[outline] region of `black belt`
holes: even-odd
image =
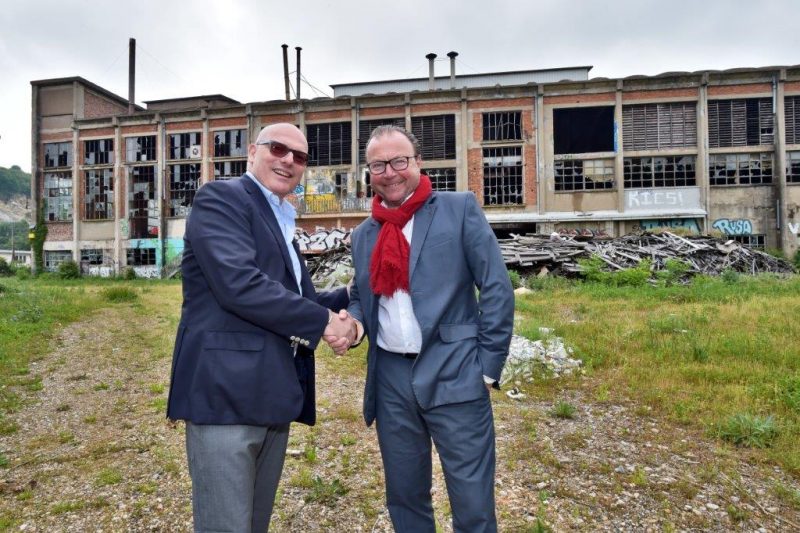
[[[382,348],[379,348],[379,350],[385,353],[401,357],[408,359],[416,359],[418,355],[418,353],[412,353],[408,352],[404,353],[388,351]]]

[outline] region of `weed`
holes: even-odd
[[[72,407],[68,404],[61,404],[56,407],[56,411],[59,412],[65,412],[70,410],[71,408]]]
[[[761,448],[769,447],[777,436],[778,432],[775,422],[772,416],[763,417],[744,413],[737,413],[727,418],[720,426],[718,430],[719,437],[738,446]]]
[[[164,384],[152,384],[149,386],[149,390],[150,394],[156,395],[163,394],[165,390],[165,388]]]
[[[315,502],[331,506],[335,503],[338,498],[346,494],[349,490],[342,484],[338,478],[333,479],[330,483],[327,483],[317,476],[313,480],[310,493],[305,498],[306,503]]]
[[[550,410],[550,415],[556,418],[565,419],[573,419],[575,416],[577,410],[575,406],[567,402],[563,401],[558,401],[555,405],[551,411]]]
[[[308,463],[313,464],[317,462],[317,454],[316,447],[312,444],[306,444],[303,452],[303,456]]]
[[[80,268],[76,262],[72,260],[68,260],[63,262],[59,264],[58,269],[58,277],[65,280],[70,279],[75,279],[80,278],[81,275]]]
[[[71,443],[75,441],[75,435],[68,431],[60,431],[58,434],[58,439],[59,443],[63,444],[67,444]]]
[[[110,468],[105,468],[99,472],[96,481],[97,485],[101,486],[114,485],[120,483],[122,480],[122,474],[118,470]]]
[[[731,504],[726,507],[726,511],[729,517],[733,523],[739,523],[744,521],[748,518],[749,514],[745,509],[736,506]]]
[[[781,483],[776,483],[772,488],[773,492],[778,499],[790,506],[796,510],[800,511],[800,490],[789,487]]]
[[[92,388],[96,391],[102,391],[107,390],[111,387],[106,383],[102,382],[97,384]]]
[[[522,280],[521,276],[517,271],[513,270],[508,270],[509,279],[513,288],[516,289],[522,286]]]
[[[4,454],[0,453],[0,468],[5,468],[7,467],[9,463],[8,459]]]
[[[350,446],[355,445],[357,441],[356,437],[348,434],[340,436],[340,441],[343,446]]]
[[[98,418],[94,415],[89,415],[83,418],[84,423],[91,425],[96,423]]]
[[[638,487],[642,487],[647,486],[648,482],[648,478],[647,474],[643,468],[637,466],[631,476],[631,481],[634,485]]]
[[[295,475],[289,480],[289,485],[300,488],[308,489],[313,486],[314,480],[311,470],[305,467],[301,467]]]

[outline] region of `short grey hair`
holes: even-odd
[[[367,146],[373,139],[396,132],[406,137],[412,145],[415,158],[420,155],[420,147],[419,142],[415,135],[404,128],[391,124],[383,125],[377,127],[373,130],[367,143]]]

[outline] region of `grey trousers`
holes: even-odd
[[[495,439],[492,410],[488,392],[482,397],[474,401],[439,406],[428,410],[421,409],[417,403],[411,385],[412,361],[378,349],[376,374],[376,427],[385,473],[387,506],[396,533],[434,533],[436,529],[431,497],[432,475],[432,440],[436,447],[441,461],[452,512],[454,531],[458,533],[493,533],[497,531],[494,491],[495,461]]]
[[[227,532],[234,533],[262,533],[268,530],[275,497],[283,466],[288,439],[289,425],[266,427],[239,425],[199,425],[186,422],[186,445],[189,470],[192,481],[192,492],[194,531],[205,533]]]

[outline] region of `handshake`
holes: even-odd
[[[340,356],[344,354],[355,341],[358,337],[359,330],[356,320],[352,318],[346,310],[343,309],[337,314],[330,311],[329,321],[323,333],[323,338],[330,346],[336,355]]]

